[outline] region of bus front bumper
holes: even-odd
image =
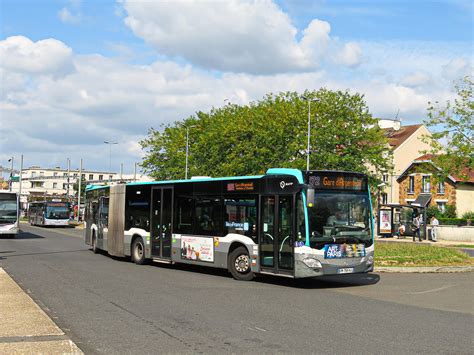
[[[14,224],[9,224],[0,226],[0,234],[16,234],[20,232],[20,230],[16,223]]]
[[[373,271],[374,265],[374,253],[373,246],[366,249],[366,256],[362,257],[354,258],[328,259],[324,259],[324,252],[312,249],[299,252],[295,252],[295,278],[304,278],[321,276],[326,275],[332,275],[358,273],[365,273]]]

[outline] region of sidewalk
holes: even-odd
[[[84,354],[31,298],[26,294],[4,270],[0,267],[0,354],[22,354],[26,353],[59,354]]]
[[[474,248],[474,242],[462,241],[453,241],[441,240],[439,239],[435,242],[434,242],[430,240],[423,240],[420,243],[416,237],[416,243],[439,246],[448,247],[453,247],[461,245],[468,246],[473,246]],[[413,240],[411,236],[407,236],[407,237],[399,239],[397,237],[387,238],[376,237],[376,242],[382,242],[409,243],[413,243]]]

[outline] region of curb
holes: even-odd
[[[435,267],[375,267],[373,272],[390,273],[453,273],[470,272],[474,272],[474,266],[439,266]]]

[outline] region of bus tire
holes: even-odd
[[[92,236],[92,250],[94,254],[96,254],[100,251],[99,250],[97,246],[97,241],[95,233],[95,231]]]
[[[132,242],[131,258],[134,263],[138,265],[143,265],[146,263],[145,252],[145,246],[142,237],[138,237]]]
[[[251,270],[251,260],[248,251],[245,247],[241,246],[231,252],[229,256],[228,263],[228,270],[232,275],[234,279],[242,281],[249,281],[254,278],[254,274]]]

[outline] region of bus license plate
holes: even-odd
[[[345,274],[352,273],[354,272],[354,268],[339,268],[338,270],[338,274]]]

